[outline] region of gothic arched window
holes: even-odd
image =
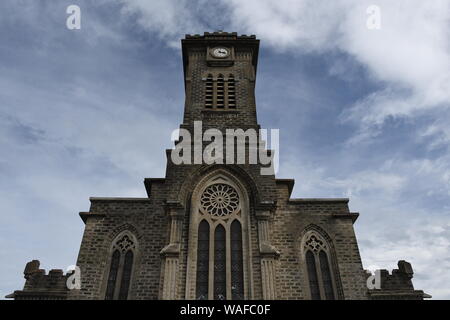
[[[113,243],[111,260],[109,270],[105,299],[110,300],[124,300],[128,299],[128,295],[131,282],[136,246],[136,239],[130,234],[127,232],[118,236]]]
[[[240,196],[233,186],[220,180],[220,183],[212,183],[205,187],[198,198],[197,213],[193,218],[201,221],[195,229],[198,233],[196,244],[196,263],[195,294],[196,299],[213,299],[217,300],[232,299],[245,299],[244,272],[244,256],[243,225]]]
[[[311,300],[332,300],[336,299],[336,287],[334,282],[332,270],[330,266],[330,254],[329,247],[324,239],[315,232],[310,232],[305,235],[303,250],[305,253],[305,258],[306,270],[309,284]]]

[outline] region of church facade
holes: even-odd
[[[290,197],[295,181],[290,179],[277,179],[274,174],[261,174],[262,163],[227,164],[219,163],[174,163],[172,155],[175,149],[166,150],[167,165],[165,178],[146,178],[144,182],[148,198],[90,198],[91,204],[89,211],[80,213],[85,227],[77,262],[81,277],[81,289],[68,290],[67,281],[72,273],[64,274],[62,270],[51,270],[48,274],[39,268],[39,261],[35,260],[27,264],[24,273],[26,281],[24,288],[7,296],[16,299],[220,299],[235,300],[260,299],[422,299],[426,296],[423,291],[414,289],[411,281],[413,274],[410,263],[401,260],[393,273],[383,270],[379,273],[380,286],[369,290],[367,284],[368,274],[363,267],[353,226],[359,214],[349,210],[349,200],[344,198],[296,199]],[[202,122],[202,132],[212,128],[225,132],[226,129],[259,130],[256,111],[255,90],[259,44],[256,37],[224,32],[215,32],[202,35],[186,35],[182,42],[185,89],[186,96],[183,122],[179,128],[193,134],[195,123]]]

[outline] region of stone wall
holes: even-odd
[[[91,208],[89,212],[81,214],[86,224],[77,263],[81,270],[82,287],[79,292],[74,292],[70,298],[77,299],[103,299],[105,295],[106,284],[111,256],[111,244],[115,237],[123,231],[127,230],[134,234],[138,241],[138,252],[133,270],[129,299],[159,299],[159,282],[161,270],[160,252],[167,242],[168,221],[163,208],[162,198],[158,198],[159,192],[155,192],[155,198],[149,199],[91,198]]]

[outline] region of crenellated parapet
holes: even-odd
[[[368,291],[369,298],[373,300],[421,300],[425,298],[432,298],[421,290],[415,290],[412,281],[414,273],[413,269],[410,263],[401,259],[398,263],[398,269],[393,269],[391,273],[387,270],[378,270],[379,275],[372,276],[370,272],[367,272],[367,279],[371,278],[370,282],[371,282],[379,288],[372,289]]]
[[[23,290],[18,290],[5,297],[8,298],[13,298],[17,300],[65,300],[69,291],[67,287],[67,281],[72,272],[64,274],[62,269],[51,269],[47,275],[45,270],[39,268],[40,264],[39,260],[32,260],[26,264],[24,272],[24,277],[26,280]]]

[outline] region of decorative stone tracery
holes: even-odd
[[[235,189],[231,186],[223,183],[213,184],[206,188],[201,197],[201,205],[203,210],[211,215],[221,217],[230,215],[236,212],[239,208],[239,196]]]

